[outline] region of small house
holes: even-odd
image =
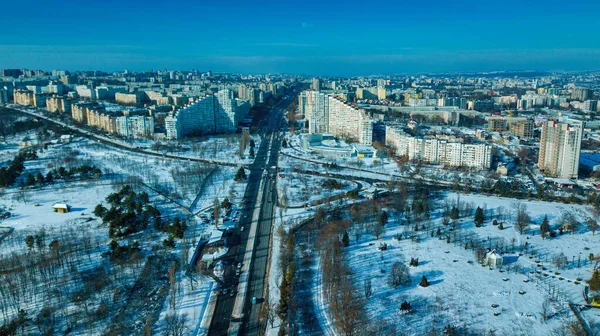
[[[64,203],[57,203],[53,205],[54,212],[62,213],[66,213],[70,212],[71,208],[68,204]]]
[[[497,267],[502,266],[503,262],[503,257],[495,250],[488,250],[485,255],[484,260],[484,265],[487,265],[491,267]]]

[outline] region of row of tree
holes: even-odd
[[[25,168],[23,163],[27,160],[36,159],[37,155],[35,151],[29,150],[23,150],[18,153],[13,160],[12,160],[5,166],[0,169],[0,187],[8,187],[15,183],[24,170]]]

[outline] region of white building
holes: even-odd
[[[116,118],[116,130],[117,134],[128,137],[149,137],[153,136],[154,132],[154,122],[153,117],[149,116],[122,116]]]
[[[234,98],[231,90],[221,90],[215,95],[208,95],[197,100],[172,113],[165,119],[166,135],[168,139],[177,139],[187,136],[217,133],[226,133],[235,132],[240,121],[248,115],[250,107],[248,101]]]
[[[542,126],[538,166],[541,171],[550,176],[560,178],[576,179],[578,175],[579,161],[583,131],[583,125],[581,121],[563,118],[562,120],[556,119],[547,120]]]
[[[372,142],[372,133],[373,121],[366,113],[364,109],[361,109],[354,105],[348,103],[343,99],[336,95],[330,95],[317,91],[304,91],[299,96],[299,107],[301,112],[309,122],[309,134],[315,134],[330,133],[337,137],[341,137],[349,139],[356,140],[362,144],[370,145]]]
[[[461,142],[429,137],[414,137],[404,132],[401,128],[394,126],[386,126],[386,145],[394,147],[396,155],[407,156],[409,160],[414,160],[421,161],[433,164],[442,164],[452,166],[462,166],[471,167],[479,169],[489,169],[491,165],[491,161],[492,147],[486,144],[466,144]]]

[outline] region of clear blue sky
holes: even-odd
[[[0,68],[26,68],[84,70],[92,69],[107,70],[191,69],[251,73],[280,72],[319,75],[362,75],[424,72],[510,70],[534,69],[539,70],[600,70],[600,0],[545,1],[429,0],[412,1],[292,0],[234,1],[230,0],[198,1],[53,1],[29,0],[24,1],[4,1],[0,11]]]

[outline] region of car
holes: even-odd
[[[228,293],[229,289],[227,288],[223,288],[222,293],[222,294],[226,295]]]
[[[235,290],[231,290],[230,293],[230,297],[234,297],[235,295]]]
[[[243,227],[245,226],[241,226],[240,231],[243,232],[245,228]]]
[[[235,273],[236,276],[239,276],[240,274],[241,273],[239,269],[237,269]]]
[[[242,268],[242,263],[238,263],[237,268],[240,269]]]

